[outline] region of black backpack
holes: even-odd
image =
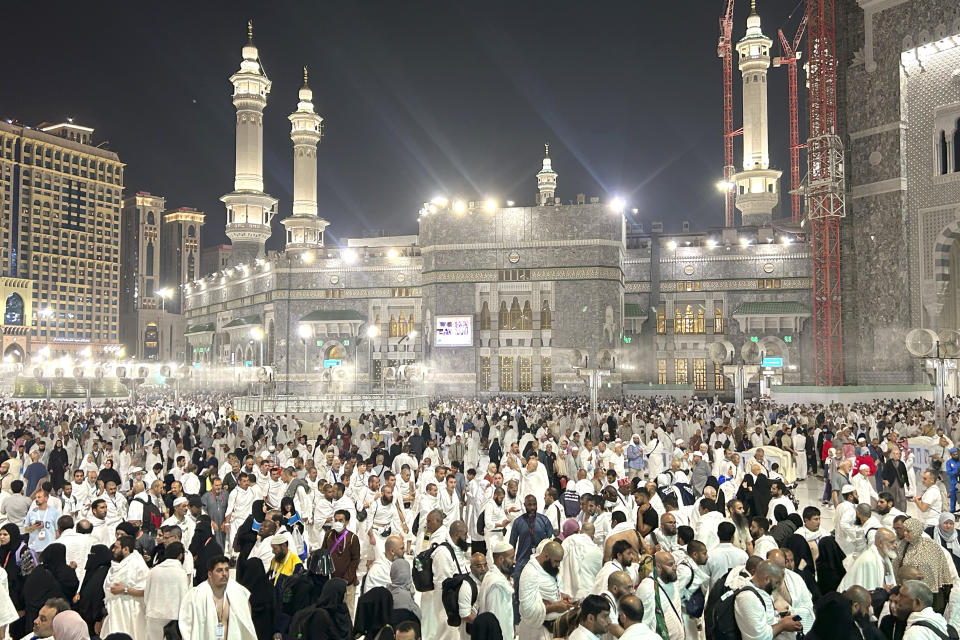
[[[314,576],[329,577],[333,575],[335,569],[333,561],[327,549],[316,549],[307,556],[306,569],[307,573]]]
[[[946,633],[942,632],[938,628],[928,621],[924,620],[913,622],[910,626],[920,626],[929,630],[943,640],[957,640],[960,636],[955,628],[948,624]]]
[[[440,547],[446,547],[455,560],[456,558],[455,551],[448,541],[440,544],[433,544],[427,549],[419,553],[414,559],[412,571],[412,581],[417,591],[426,592],[434,590],[434,578],[432,562],[435,550]]]
[[[304,571],[301,569],[293,574],[287,577],[282,587],[280,598],[280,602],[283,613],[290,616],[294,615],[299,609],[303,608],[310,603],[310,598],[314,585],[312,578]]]
[[[476,602],[478,594],[478,589],[476,584],[468,574],[458,574],[444,580],[441,586],[441,599],[447,618],[447,624],[452,627],[459,627],[462,621],[459,612],[459,592],[462,585],[465,582],[469,583],[471,590],[471,604]]]
[[[565,515],[568,518],[576,517],[581,511],[580,507],[579,494],[575,491],[567,489],[564,493],[562,499]]]
[[[699,618],[703,615],[705,606],[705,597],[702,588],[693,592],[684,603],[684,609],[690,618]],[[695,577],[695,569],[691,566],[691,576],[685,588],[689,589]]]
[[[145,533],[155,533],[159,528],[164,520],[163,515],[152,501],[145,501],[138,498],[134,498],[133,502],[137,502],[143,505],[141,527]]]
[[[741,640],[742,638],[740,630],[737,625],[735,614],[735,605],[736,599],[742,592],[749,591],[765,606],[764,600],[756,590],[748,585],[733,591],[731,590],[724,594],[713,610],[713,635],[709,636],[713,640]]]

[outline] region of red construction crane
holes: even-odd
[[[774,59],[773,64],[775,68],[787,64],[788,72],[789,130],[791,190],[791,206],[793,222],[799,224],[803,218],[803,205],[800,192],[800,149],[806,148],[806,144],[800,144],[799,139],[798,100],[798,86],[797,63],[800,57],[798,48],[808,21],[808,16],[804,15],[791,45],[785,36],[782,29],[778,29],[778,34],[783,50],[783,55]]]
[[[722,188],[725,195],[725,227],[734,227],[734,207],[735,187],[733,183],[734,169],[734,137],[740,132],[733,132],[733,102],[732,33],[734,0],[726,0],[726,10],[719,20],[720,34],[717,52],[722,61],[723,85],[724,160]]]
[[[817,386],[837,386],[843,384],[843,349],[841,315],[841,282],[840,221],[845,214],[844,189],[843,144],[837,133],[837,117],[836,94],[837,86],[834,0],[809,0],[807,8],[809,65],[808,76],[809,88],[808,197],[813,259],[813,291],[815,355],[815,378]]]

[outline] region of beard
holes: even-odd
[[[665,584],[669,584],[677,581],[677,577],[676,572],[671,573],[663,572],[660,574],[660,578]]]
[[[732,521],[735,525],[738,530],[747,529],[749,528],[749,520],[745,514],[734,513],[731,517]]]
[[[467,551],[469,547],[469,545],[465,538],[461,538],[461,539],[456,541],[455,545],[463,551]]]
[[[542,566],[545,572],[554,577],[556,577],[559,573],[559,566],[549,563]]]

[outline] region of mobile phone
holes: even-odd
[[[796,615],[792,617],[792,620],[799,622],[801,621],[801,617],[798,615]]]

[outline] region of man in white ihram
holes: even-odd
[[[549,541],[544,544],[542,552],[538,555],[531,557],[522,570],[520,581],[519,600],[520,623],[518,627],[518,635],[525,640],[552,640],[554,634],[545,627],[544,623],[554,620],[574,605],[567,595],[562,593],[558,577],[560,564],[563,557],[563,547],[555,541]]]
[[[250,592],[242,586],[229,578],[230,566],[226,557],[220,556],[211,559],[208,569],[208,579],[188,592],[181,605],[179,619],[179,629],[184,640],[258,640],[252,619],[249,602]]]
[[[183,567],[182,560],[185,551],[182,543],[174,542],[164,546],[164,560],[149,570],[144,589],[144,602],[146,617],[146,640],[164,640],[164,627],[168,622],[178,619],[180,604],[190,588],[189,578]]]
[[[896,584],[895,575],[892,560],[897,559],[897,540],[895,532],[886,528],[881,528],[876,533],[873,544],[865,551],[859,555],[842,580],[837,590],[841,593],[853,585],[859,585],[870,591]]]
[[[105,605],[107,613],[101,629],[102,638],[114,632],[128,633],[137,640],[146,638],[146,632],[143,599],[146,580],[149,572],[142,555],[134,551],[135,541],[132,536],[120,536],[113,545],[113,560],[104,583]]]
[[[466,524],[461,520],[455,520],[448,529],[443,523],[443,512],[435,510],[428,515],[426,529],[430,534],[430,546],[438,545],[431,556],[434,582],[434,590],[423,594],[421,602],[422,612],[422,640],[459,640],[459,630],[448,625],[441,600],[443,580],[467,570],[467,562],[461,551],[466,542]]]

